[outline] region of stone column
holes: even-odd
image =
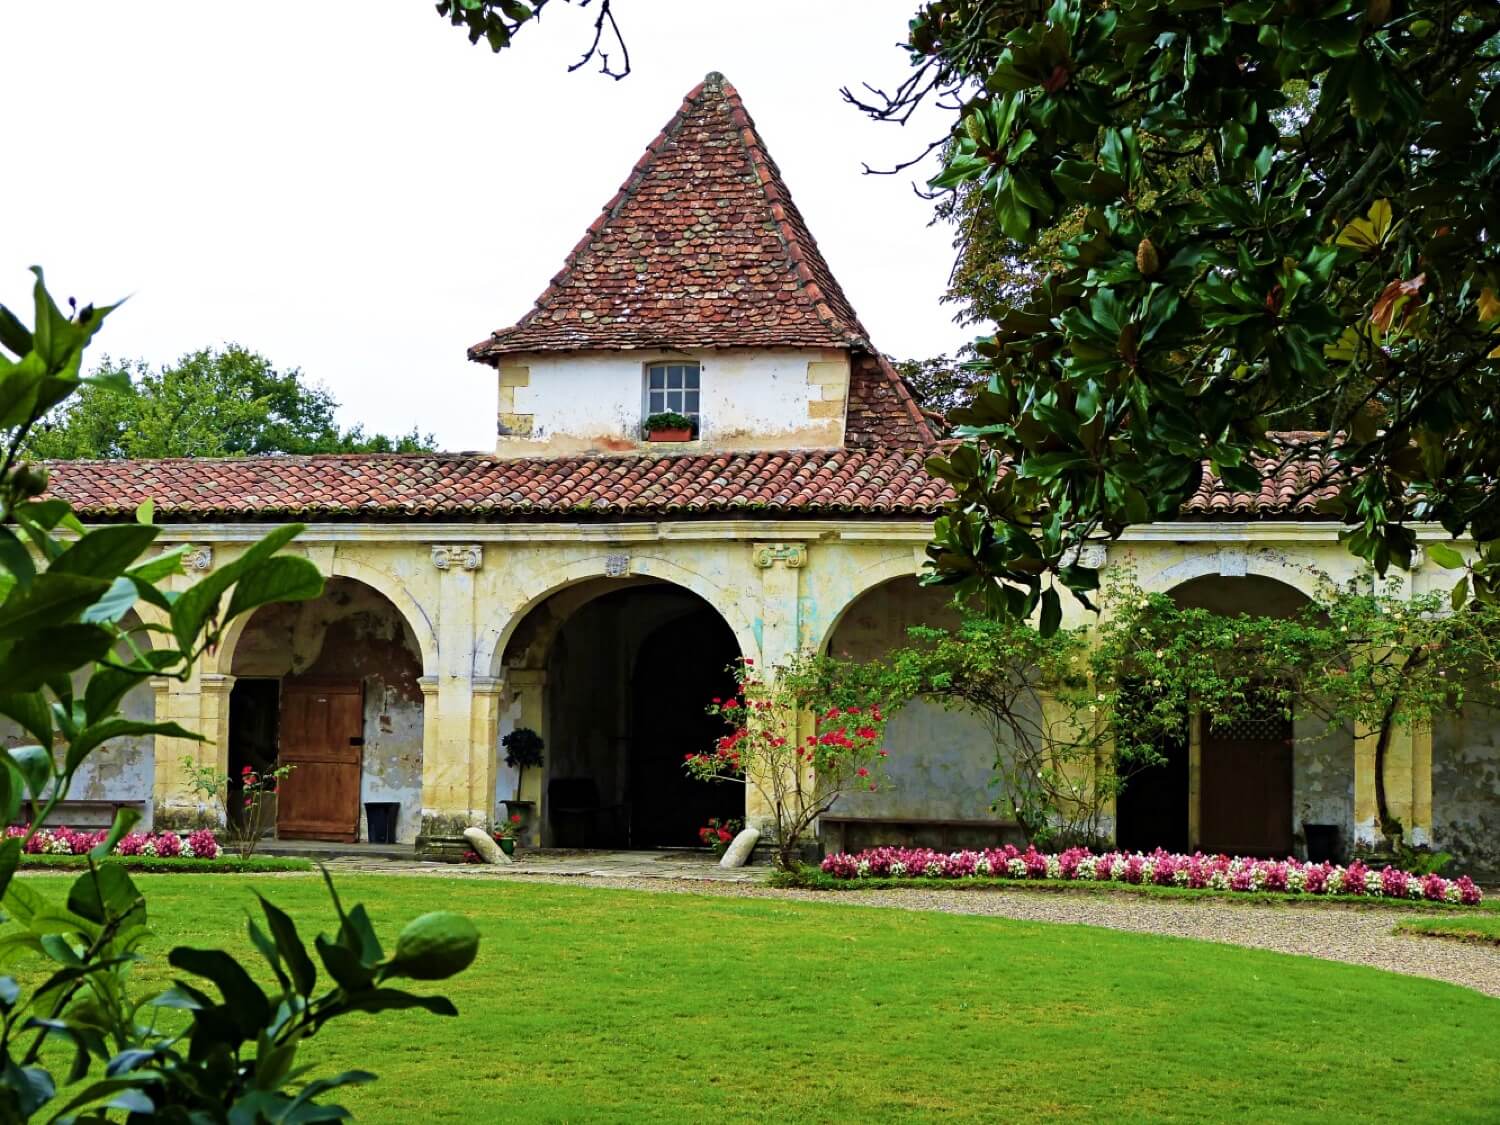
[[[801,575],[808,562],[808,547],[802,543],[767,543],[754,546],[754,564],[761,570],[760,602],[757,616],[760,626],[760,665],[762,676],[769,682],[774,679],[776,668],[794,656],[799,648],[801,620],[800,605]],[[758,827],[769,844],[774,831],[774,810],[754,785],[747,784],[745,818],[747,825]],[[811,729],[804,716],[799,723],[799,735]],[[746,654],[753,660],[756,654]]]
[[[475,574],[483,565],[483,549],[477,544],[453,545],[441,544],[430,547],[431,564],[441,572],[437,610],[438,657],[436,677],[424,677],[424,731],[422,797],[422,828],[417,843],[418,851],[457,859],[464,853],[463,830],[471,826],[489,826],[494,808],[494,744],[477,745],[475,739],[494,727],[483,714],[492,709],[487,702],[480,704],[481,718],[475,719]]]
[[[197,668],[186,682],[173,679],[155,680],[157,721],[171,721],[205,736],[205,742],[158,735],[154,746],[153,826],[158,829],[181,829],[223,825],[222,802],[226,795],[220,792],[220,805],[215,805],[193,790],[181,762],[187,756],[199,766],[212,768],[220,774],[228,774],[230,695],[235,679],[232,675],[204,672]]]

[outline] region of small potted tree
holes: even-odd
[[[540,735],[530,728],[519,727],[502,737],[501,745],[505,752],[505,764],[517,771],[514,799],[504,801],[510,822],[520,828],[524,828],[535,802],[522,799],[524,772],[529,768],[539,768],[543,763],[544,742]]]
[[[693,436],[693,421],[688,417],[678,412],[662,412],[649,415],[643,425],[645,440],[653,442],[682,442],[691,440]]]

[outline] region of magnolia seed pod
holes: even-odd
[[[15,469],[12,475],[12,485],[19,494],[26,497],[34,497],[45,491],[48,484],[49,477],[46,469],[40,466],[28,463],[23,463]]]
[[[975,144],[981,145],[985,142],[984,130],[979,111],[964,116],[963,122],[966,133]]]
[[[1156,249],[1149,238],[1143,238],[1139,243],[1136,251],[1135,260],[1139,272],[1144,276],[1149,277],[1155,274],[1160,268],[1159,258]]]

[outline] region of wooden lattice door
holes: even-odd
[[[1201,799],[1200,839],[1204,851],[1243,855],[1284,857],[1290,854],[1293,844],[1292,787],[1293,781],[1293,728],[1281,705],[1268,698],[1248,715],[1217,726],[1203,716],[1200,787]]]

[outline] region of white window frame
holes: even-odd
[[[664,358],[645,362],[642,369],[642,420],[656,413],[671,412],[681,413],[694,420],[694,437],[701,435],[703,423],[702,404],[703,366],[699,361],[679,358]],[[668,368],[683,368],[683,386],[677,389],[667,385],[655,389],[652,385],[653,372],[658,370],[663,373],[663,384],[670,383],[670,373]],[[674,395],[685,404],[689,393],[697,395],[697,407],[691,410],[670,405]],[[662,402],[667,403],[658,409],[653,406],[653,395],[659,395]],[[687,386],[690,371],[696,382],[696,387],[691,388]]]

